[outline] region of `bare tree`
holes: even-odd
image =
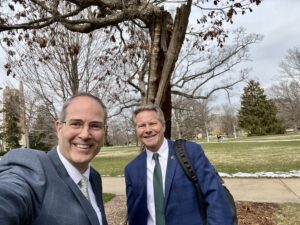
[[[50,113],[46,105],[43,104],[43,100],[37,95],[28,90],[25,94],[26,116],[25,115],[26,121],[26,129],[29,135],[29,147],[42,150],[50,150],[54,146],[55,146],[57,142],[56,137],[56,133],[54,125],[55,119]]]
[[[281,118],[284,122],[287,128],[293,128],[296,132],[300,127],[300,47],[296,47],[288,50],[286,55],[279,65],[282,74],[284,79],[278,84],[273,85],[270,89],[269,92],[271,96],[274,100],[278,109],[279,114]]]
[[[50,113],[53,118],[58,118],[57,107],[69,97],[80,91],[90,92],[99,95],[103,98],[108,97],[114,82],[108,82],[114,79],[106,73],[108,65],[100,62],[104,56],[103,50],[108,38],[96,32],[88,34],[73,33],[60,26],[58,26],[49,30],[43,29],[32,34],[27,32],[20,41],[14,40],[15,45],[7,46],[3,46],[7,53],[7,65],[10,65],[11,73],[19,79],[23,81],[27,88],[38,97],[40,101]],[[49,40],[48,45],[43,45]]]
[[[140,80],[148,80],[145,92],[140,88],[142,95],[147,102],[154,102],[162,106],[167,122],[171,122],[171,89],[170,82],[174,69],[177,60],[184,41],[192,6],[196,8],[201,15],[196,19],[199,26],[193,26],[189,32],[200,37],[193,45],[202,51],[205,46],[204,41],[211,39],[215,39],[220,47],[222,47],[227,35],[223,28],[223,21],[228,21],[232,22],[234,16],[238,13],[244,14],[248,10],[252,11],[251,6],[260,4],[261,0],[219,1],[196,1],[188,0],[181,3],[176,3],[178,7],[174,16],[162,6],[166,6],[173,1],[146,1],[126,2],[118,0],[72,1],[74,0],[64,1],[54,0],[56,1],[15,1],[15,4],[10,1],[2,1],[0,7],[2,8],[0,16],[0,31],[10,31],[10,34],[15,34],[15,29],[39,29],[60,23],[69,30],[84,33],[88,33],[103,28],[114,27],[120,31],[120,35],[125,47],[130,46],[132,47],[132,43],[128,44],[125,39],[135,34],[135,28],[143,29],[150,37],[150,41],[148,45],[148,69],[143,70],[140,74]],[[11,40],[8,36],[5,41],[10,44]],[[7,65],[8,72],[12,65]],[[123,26],[128,27],[126,31]],[[131,33],[124,33],[129,30]]]
[[[236,117],[236,109],[230,104],[223,104],[222,107],[222,112],[220,120],[221,120],[221,128],[223,133],[227,136],[232,136],[236,137],[237,118]]]
[[[173,123],[172,136],[178,138],[194,139],[198,137],[198,135],[206,136],[206,124],[208,124],[213,120],[212,109],[210,105],[211,101],[212,101],[212,97],[205,99],[189,99],[179,96],[178,96],[173,99]]]
[[[138,141],[135,134],[134,124],[133,123],[132,116],[127,114],[121,114],[116,116],[109,121],[109,143],[113,145],[129,145],[135,143],[138,145]]]
[[[287,54],[280,64],[279,66],[281,69],[282,74],[286,77],[293,80],[300,86],[300,47],[296,47],[292,49],[289,49],[287,53]]]
[[[277,107],[280,118],[284,121],[286,129],[287,128],[293,128],[295,132],[296,131],[300,128],[300,87],[298,82],[294,80],[290,81],[283,81],[278,84],[274,85],[270,88],[269,92],[273,99]]]
[[[212,47],[206,52],[199,54],[193,46],[188,45],[183,49],[178,62],[175,68],[174,74],[171,81],[171,91],[173,95],[179,95],[187,98],[198,99],[207,99],[216,92],[222,90],[228,92],[237,84],[245,80],[249,73],[249,69],[245,68],[239,71],[235,71],[235,66],[241,62],[249,60],[249,46],[262,40],[262,36],[255,34],[246,35],[244,28],[240,28],[233,31],[232,36],[232,44],[225,45],[221,48]]]

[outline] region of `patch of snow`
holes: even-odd
[[[222,177],[232,177],[251,178],[257,178],[261,177],[268,178],[285,178],[300,177],[300,170],[292,170],[294,171],[286,172],[279,172],[281,171],[275,172],[264,172],[248,173],[240,172],[232,174],[225,173],[221,172],[219,172],[219,175]]]

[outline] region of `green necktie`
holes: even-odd
[[[153,156],[154,161],[155,159],[155,166],[153,176],[154,197],[155,205],[156,225],[165,225],[164,205],[163,185],[162,180],[162,174],[160,165],[159,160],[159,155],[158,153],[154,153]]]

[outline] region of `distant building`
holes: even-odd
[[[3,92],[3,103],[4,105],[9,104],[14,104],[17,108],[15,109],[19,111],[19,126],[21,129],[22,135],[20,140],[19,143],[22,147],[29,147],[29,145],[28,132],[26,128],[25,117],[25,102],[24,95],[23,84],[24,83],[20,82],[19,89],[13,89],[6,86]],[[4,128],[7,121],[7,116],[5,110],[3,113],[3,124]],[[4,140],[3,146],[4,144],[4,150],[6,145],[5,141]]]

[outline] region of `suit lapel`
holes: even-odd
[[[57,149],[53,149],[47,154],[49,157],[56,170],[59,175],[69,188],[71,190],[75,197],[79,202],[86,214],[89,219],[91,224],[94,225],[99,225],[99,223],[97,215],[90,203],[85,199],[77,185],[72,179],[65,168],[60,159],[57,152]]]
[[[147,154],[145,150],[138,156],[138,157],[136,161],[135,162],[136,165],[135,168],[140,168],[136,170],[135,171],[134,178],[137,182],[138,180],[139,185],[135,185],[137,189],[133,190],[140,195],[136,196],[136,200],[137,202],[135,203],[136,207],[142,207],[146,212],[147,208]]]
[[[147,176],[145,176],[145,175],[147,171],[147,154],[145,150],[141,153],[141,156],[137,162],[138,163],[137,168],[141,168],[141,169],[137,171],[139,179],[145,188],[147,187]]]
[[[141,168],[141,169],[137,171],[137,177],[139,180],[141,184],[141,190],[137,190],[135,191],[140,191],[140,196],[137,198],[140,200],[138,200],[140,204],[136,204],[137,207],[141,206],[143,211],[147,212],[147,154],[145,149],[144,152],[141,153],[141,156],[138,161],[138,166],[135,168]]]
[[[173,142],[169,140],[168,141],[169,152],[168,157],[167,168],[165,182],[165,206],[166,206],[168,201],[170,190],[172,184],[176,169],[177,165],[176,158],[173,146],[174,146],[174,142]]]
[[[97,172],[92,168],[91,167],[90,174],[90,180],[93,191],[95,195],[96,201],[101,213],[103,224],[103,225],[107,225],[107,220],[105,214],[104,206],[103,203],[103,199],[101,193],[102,195],[102,185],[101,178]]]

